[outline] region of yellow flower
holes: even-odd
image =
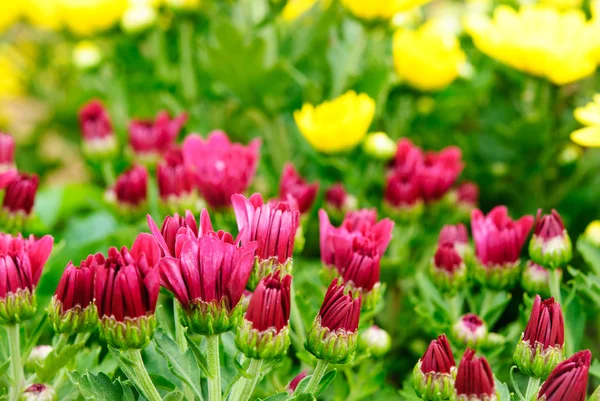
[[[294,118],[300,131],[310,145],[318,151],[326,153],[335,153],[352,149],[363,139],[373,119],[375,111],[375,101],[366,94],[362,93],[358,94],[352,90],[331,101],[326,101],[315,107],[311,104],[305,103],[301,110],[294,111]]]
[[[482,16],[472,16],[467,21],[467,30],[472,37],[475,44],[482,52],[514,68],[532,75],[543,77],[559,85],[567,84],[593,74],[596,68],[595,52],[596,46],[594,25],[586,20],[584,13],[580,10],[572,10],[561,12],[554,8],[539,5],[522,7],[518,12],[502,4],[496,8],[492,20]]]
[[[286,21],[292,21],[298,18],[303,14],[311,9],[319,0],[288,0],[285,6],[282,11],[282,18]]]
[[[600,220],[594,220],[588,225],[584,233],[584,237],[591,243],[596,246],[600,247]]]
[[[23,94],[23,79],[21,69],[16,64],[14,60],[17,55],[12,48],[6,45],[0,46],[0,99],[7,98],[11,98]]]
[[[56,30],[60,28],[62,24],[61,5],[59,0],[22,0],[25,6],[23,11],[29,22],[33,25],[40,28],[50,30]]]
[[[117,23],[121,17],[127,6],[127,0],[61,0],[62,10],[65,23],[69,30],[78,35],[87,36],[109,29]]]
[[[85,40],[76,44],[73,50],[72,59],[75,66],[83,70],[91,68],[98,66],[102,59],[102,55],[100,50],[97,45],[93,42]]]
[[[582,4],[583,0],[541,0],[541,3],[549,5],[563,10],[571,8],[580,8]]]
[[[0,0],[0,32],[1,32],[8,28],[20,18],[22,10],[20,1],[16,0]]]
[[[579,145],[587,147],[600,147],[600,94],[595,94],[592,101],[582,107],[579,107],[574,110],[574,116],[577,121],[586,126],[571,133],[570,139]]]
[[[342,4],[353,14],[357,17],[365,19],[374,19],[378,18],[385,19],[389,19],[397,13],[407,11],[430,1],[432,0],[342,0]]]
[[[201,0],[164,0],[164,3],[168,6],[175,9],[182,10],[193,10],[199,8],[200,4],[201,4]]]
[[[394,34],[393,43],[393,52],[395,69],[399,76],[406,80],[409,85],[421,90],[439,90],[450,84],[459,74],[460,67],[464,64],[466,58],[456,37],[447,33],[434,21],[430,21],[414,31],[401,29]]]

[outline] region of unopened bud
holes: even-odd
[[[102,56],[100,50],[96,44],[90,41],[82,41],[77,43],[73,50],[72,57],[73,64],[78,68],[82,70],[85,70],[93,68],[99,65],[102,59]]]
[[[376,357],[380,357],[386,354],[390,350],[391,346],[391,336],[384,330],[375,325],[373,325],[367,329],[360,334],[359,338],[359,342],[360,346],[370,351],[372,355]]]
[[[55,391],[50,387],[43,384],[33,384],[24,391],[20,397],[18,401],[56,401],[57,399]]]
[[[488,330],[486,325],[480,317],[472,313],[464,315],[457,321],[453,327],[453,335],[456,340],[470,347],[476,347],[484,343],[488,335]]]
[[[33,348],[30,353],[28,358],[26,361],[25,366],[29,371],[34,371],[36,365],[43,365],[46,358],[52,351],[53,347],[49,345],[40,345]]]
[[[376,159],[386,161],[392,159],[396,153],[397,145],[385,132],[376,132],[368,134],[363,143],[363,148],[366,154]]]
[[[595,246],[600,248],[600,220],[595,220],[588,224],[588,225],[584,233],[584,238],[589,242]]]

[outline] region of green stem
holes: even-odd
[[[479,316],[483,319],[485,318],[484,317],[487,313],[493,301],[495,294],[495,292],[489,289],[486,288],[482,291],[484,291],[484,297],[481,306]]]
[[[303,350],[303,345],[305,341],[305,331],[303,319],[299,310],[297,301],[296,296],[296,292],[294,288],[294,284],[292,282],[291,289],[292,297],[291,308],[291,312],[290,325],[292,329],[292,339],[294,343],[294,347],[298,351]]]
[[[78,344],[80,343],[85,344],[91,335],[91,333],[87,332],[83,333],[78,333],[75,338],[74,343],[74,344]]]
[[[538,391],[540,382],[540,378],[536,378],[530,377],[529,379],[525,397],[525,401],[530,401]]]
[[[179,317],[180,311],[178,302],[176,298],[173,298],[174,317],[175,337],[176,341],[179,346],[181,352],[184,353],[188,348],[186,339],[184,333],[184,328],[180,322],[180,318]],[[191,389],[184,383],[182,383],[182,387],[184,395],[184,399],[189,400],[194,400],[194,395]]]
[[[262,368],[263,360],[251,359],[250,366],[248,367],[247,374],[251,377],[246,380],[239,401],[246,401],[250,400],[250,398],[260,378],[261,368]]]
[[[133,373],[136,377],[138,383],[140,387],[138,389],[145,398],[149,401],[162,401],[161,397],[153,383],[144,365],[140,349],[131,349],[122,351],[130,360],[134,362],[131,366]]]
[[[70,336],[70,334],[66,333],[61,333],[54,348],[54,352],[59,353],[68,343]]]
[[[111,187],[114,184],[115,180],[115,176],[113,168],[111,161],[105,160],[107,161],[103,161],[101,166],[102,170],[103,178],[107,187]]]
[[[313,373],[309,382],[304,392],[312,394],[316,391],[320,382],[327,370],[328,366],[328,362],[324,360],[318,360],[318,362]]]
[[[159,205],[159,191],[155,171],[153,171],[148,178],[148,201],[149,211],[153,219],[156,221],[160,218]]]
[[[558,269],[551,269],[549,276],[549,285],[551,294],[558,303],[562,305],[562,301],[560,287],[560,280],[561,276]]]
[[[11,397],[10,400],[14,401],[18,401],[24,381],[24,373],[21,359],[20,336],[20,329],[18,324],[6,326],[7,336],[8,337],[11,360],[13,384]]]
[[[207,339],[207,358],[209,374],[208,381],[208,396],[209,401],[220,401],[222,396],[221,391],[221,375],[220,368],[219,345],[219,335],[211,335],[206,337]]]

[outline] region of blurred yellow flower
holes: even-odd
[[[335,153],[352,149],[363,139],[373,119],[375,111],[375,101],[364,93],[357,94],[353,91],[349,91],[331,101],[326,101],[316,106],[305,103],[301,110],[294,111],[294,118],[301,133],[313,148],[323,153]]]
[[[429,21],[416,30],[399,29],[394,35],[393,44],[394,67],[399,76],[407,81],[409,85],[424,91],[442,89],[451,83],[459,74],[459,70],[466,60],[466,56],[460,47],[459,41],[455,36],[444,31],[436,21]]]
[[[584,237],[590,242],[596,246],[600,247],[600,220],[594,220],[588,225],[584,233]]]
[[[8,45],[0,46],[0,98],[11,98],[23,94],[23,84],[21,71],[14,61],[15,55],[12,49]]]
[[[121,17],[127,6],[127,0],[61,0],[61,7],[63,14],[64,22],[69,30],[78,35],[85,36],[91,35],[108,29],[115,25]]]
[[[155,7],[151,4],[137,1],[131,4],[124,12],[121,19],[121,28],[128,33],[136,33],[144,30],[155,24],[158,17],[158,13]]]
[[[376,19],[374,18],[388,19],[392,18],[397,13],[407,11],[430,1],[432,0],[342,0],[342,4],[353,14],[357,17],[365,19]]]
[[[595,52],[597,45],[594,39],[596,30],[591,22],[586,21],[585,14],[580,10],[572,10],[561,12],[554,8],[540,5],[522,7],[518,12],[505,5],[496,7],[492,21],[488,17],[471,15],[466,22],[466,27],[476,46],[484,53],[514,68],[532,75],[543,77],[558,85],[567,84],[593,74],[596,68]]]
[[[22,10],[21,8],[22,6],[21,2],[16,0],[2,0],[0,3],[0,32],[1,32],[8,28],[20,18]]]
[[[165,5],[166,5],[172,8],[182,10],[193,10],[199,8],[200,4],[201,4],[201,0],[164,0]]]
[[[592,101],[582,107],[579,107],[574,110],[574,116],[577,121],[586,126],[571,133],[570,139],[579,145],[587,147],[600,147],[600,94],[595,94]]]
[[[61,4],[59,0],[22,0],[24,5],[24,13],[29,22],[33,25],[40,28],[50,30],[56,30],[60,28],[62,24]]]
[[[303,14],[310,10],[319,0],[288,0],[286,4],[281,13],[282,17],[285,21],[292,21],[298,18]]]
[[[83,70],[95,67],[100,63],[102,59],[102,55],[100,50],[97,45],[93,42],[85,40],[77,43],[73,49],[73,53],[72,57],[73,63],[76,67]]]

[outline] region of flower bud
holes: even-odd
[[[325,194],[325,207],[329,214],[330,213],[341,215],[353,210],[356,208],[357,202],[355,197],[347,193],[342,183],[337,183],[328,188]]]
[[[534,399],[538,401],[559,401],[570,400],[581,401],[585,400],[587,392],[588,373],[591,360],[591,353],[588,349],[576,353],[572,356],[557,365],[542,385]]]
[[[549,277],[550,271],[547,269],[531,261],[528,261],[523,271],[521,282],[522,287],[530,294],[540,294],[541,296],[548,297],[550,296],[549,281]],[[556,269],[559,274],[559,282],[561,281],[562,273],[561,269]]]
[[[367,329],[362,332],[359,336],[359,345],[363,348],[368,349],[372,355],[376,357],[380,357],[386,354],[390,350],[391,346],[391,336],[384,330],[375,325],[372,325]]]
[[[164,162],[160,163],[157,168],[157,176],[159,193],[161,202],[169,211],[174,212],[189,209],[195,209],[199,200],[194,189],[194,179],[193,175],[188,167],[184,165],[182,152],[178,149],[173,149],[165,155]]]
[[[94,298],[94,280],[96,269],[105,262],[104,256],[99,253],[95,255],[89,255],[87,259],[81,262],[80,267],[76,267],[70,261],[65,269],[57,287],[55,294],[50,303],[48,310],[49,323],[57,333],[75,333],[96,331],[98,321],[98,314]]]
[[[133,220],[145,211],[147,201],[148,181],[148,171],[143,167],[138,165],[131,168],[120,175],[117,179],[114,186],[106,192],[107,201],[116,206],[116,210],[125,217]]]
[[[462,259],[466,259],[472,252],[469,242],[469,238],[467,230],[464,224],[457,224],[455,225],[444,225],[441,230],[438,239],[438,245],[441,245],[445,243],[450,243],[454,245],[454,247]]]
[[[388,173],[385,190],[383,208],[386,213],[396,219],[403,221],[411,221],[416,219],[423,213],[424,207],[424,203],[420,191],[418,180],[416,175],[406,175],[395,169]]]
[[[121,20],[121,27],[125,33],[135,34],[145,30],[154,25],[158,17],[157,9],[147,4],[140,3],[138,4],[134,4],[127,8],[123,14]]]
[[[73,64],[78,68],[82,70],[86,70],[91,69],[98,66],[102,60],[102,56],[100,50],[97,45],[93,42],[85,40],[87,41],[82,41],[76,44],[73,50],[72,57]]]
[[[367,135],[363,143],[363,149],[366,154],[375,159],[387,161],[395,157],[397,148],[396,143],[384,132],[375,132]]]
[[[152,339],[156,325],[154,313],[156,307],[160,285],[158,271],[156,267],[160,258],[160,249],[154,238],[149,234],[144,233],[139,234],[130,250],[123,246],[120,251],[115,248],[109,248],[107,260],[96,268],[94,293],[100,319],[100,337],[111,346],[122,349],[138,349],[146,347]]]
[[[459,207],[469,210],[469,211],[477,207],[478,202],[479,198],[479,187],[475,183],[471,182],[465,182],[456,187],[457,200]]]
[[[33,348],[30,353],[26,361],[25,366],[28,370],[33,371],[35,370],[36,365],[43,365],[44,362],[47,356],[53,351],[53,347],[49,345],[40,345]]]
[[[520,371],[529,376],[540,378],[544,378],[563,360],[564,334],[564,322],[562,312],[559,304],[555,302],[553,297],[543,302],[538,294],[534,301],[529,321],[514,354],[513,359]]]
[[[300,382],[306,377],[307,377],[308,373],[306,370],[304,370],[293,378],[288,385],[287,388],[288,393],[293,394]]]
[[[456,147],[447,147],[438,152],[434,152],[430,151],[426,153],[422,164],[417,170],[417,176],[421,194],[426,202],[438,201],[446,195],[464,168],[464,164],[462,161],[462,153],[460,149]]]
[[[290,290],[292,277],[287,275],[280,279],[280,272],[278,271],[273,274],[267,276],[260,281],[251,297],[244,319],[236,334],[235,341],[237,348],[249,358],[270,360],[282,357],[287,351],[290,344],[289,329],[288,325],[290,312]]]
[[[511,288],[520,276],[520,253],[533,223],[533,216],[525,216],[514,222],[508,215],[508,209],[504,206],[496,206],[485,217],[479,209],[472,210],[471,219],[472,232],[475,245],[475,257],[472,274],[476,281],[489,288],[497,290]]]
[[[18,401],[56,401],[57,397],[54,389],[43,384],[33,384],[26,389],[20,397]]]
[[[453,335],[457,342],[460,342],[470,347],[478,347],[487,340],[488,330],[486,325],[480,317],[472,313],[463,315],[453,326]]]
[[[595,220],[588,224],[584,233],[583,236],[586,240],[595,246],[600,248],[600,220]]]
[[[4,223],[4,227],[11,227],[19,231],[25,222],[31,215],[39,182],[39,177],[35,174],[28,174],[22,173],[15,176],[13,180],[6,186],[0,214],[0,223]]]
[[[111,123],[110,117],[103,104],[97,100],[93,100],[82,107],[79,112],[79,124],[83,140],[82,145],[82,149],[85,156],[93,160],[105,160],[112,159],[118,151],[118,142]]]
[[[330,363],[343,364],[349,361],[357,346],[358,327],[362,298],[360,294],[354,299],[352,291],[344,295],[344,285],[338,285],[338,280],[334,279],[328,289],[318,315],[309,331],[305,344],[305,348],[318,359],[325,360]]]
[[[529,253],[530,257],[534,262],[551,269],[564,266],[572,259],[572,244],[569,236],[564,226],[562,219],[556,210],[552,210],[551,214],[542,215],[542,210],[538,209],[536,218],[534,234],[529,245]]]
[[[15,145],[13,137],[11,135],[0,132],[0,189],[4,189],[10,182],[18,176],[18,172],[15,165],[14,159]]]
[[[53,244],[53,237],[47,235],[37,240],[32,236],[24,239],[20,234],[15,237],[8,234],[0,234],[0,324],[15,324],[29,319],[35,314],[36,308],[35,288],[39,281],[43,268],[51,253]]]
[[[279,193],[280,199],[287,200],[289,196],[296,201],[301,214],[309,211],[314,203],[319,187],[319,183],[315,182],[309,184],[296,170],[292,164],[289,163],[285,165],[281,178]]]
[[[465,352],[458,368],[455,383],[455,390],[454,399],[458,401],[494,401],[498,399],[495,389],[494,377],[489,364],[485,357],[476,357],[474,350],[468,348]]]
[[[155,166],[164,154],[171,150],[180,131],[187,120],[187,114],[183,113],[172,119],[167,111],[161,111],[156,116],[154,120],[149,119],[145,120],[136,119],[131,121],[128,128],[130,150],[134,154],[136,161],[147,166]]]
[[[454,383],[456,376],[456,364],[448,341],[446,336],[443,334],[436,339],[432,340],[423,356],[416,365],[413,371],[413,384],[415,391],[420,398],[425,401],[436,401],[447,400],[452,397],[454,390]]]
[[[430,272],[433,282],[440,290],[452,293],[463,286],[467,278],[467,270],[466,266],[458,252],[455,248],[454,244],[447,242],[439,245],[431,264]]]

